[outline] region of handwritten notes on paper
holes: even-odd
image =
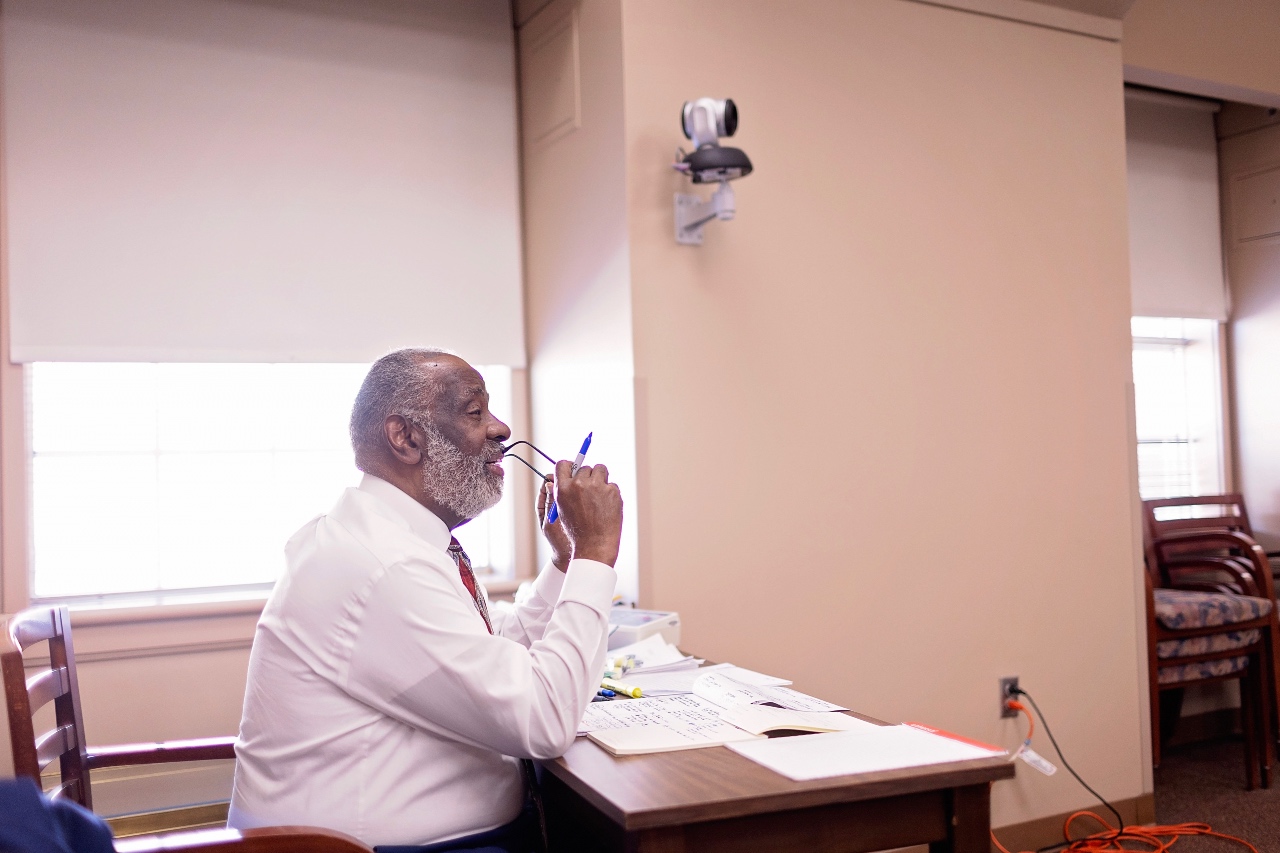
[[[578,729],[613,754],[619,755],[676,750],[719,745],[759,737],[720,719],[722,709],[694,695],[686,694],[643,699],[598,703],[589,706]]]
[[[662,726],[643,726],[636,728],[602,730],[590,733],[588,737],[613,755],[630,755],[672,751],[724,745],[734,742],[759,739],[763,736],[752,734],[732,726],[726,728],[716,736],[693,736]]]
[[[611,729],[636,727],[648,725],[663,725],[693,735],[725,724],[720,721],[721,708],[695,695],[684,694],[651,698],[594,703],[588,705],[578,729],[580,733]]]
[[[641,686],[645,698],[590,703],[577,729],[614,755],[624,755],[695,748],[759,739],[764,731],[787,729],[806,731],[843,731],[867,724],[832,712],[847,709],[782,686],[791,682],[725,664],[698,670],[672,657],[680,652],[659,647],[660,639],[657,635],[635,645],[637,661],[646,660],[626,679],[631,686]],[[658,671],[651,671],[650,660]]]

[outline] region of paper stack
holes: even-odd
[[[782,686],[792,684],[789,680],[766,675],[726,663],[696,668],[688,668],[653,672],[646,670],[634,670],[625,677],[626,684],[641,688],[645,697],[687,694],[694,693],[694,681],[705,673],[717,672],[743,683],[760,686]]]
[[[648,681],[642,690],[660,689],[651,685],[666,684],[670,692],[664,695],[645,694],[647,698],[592,704],[586,711],[578,729],[615,756],[713,746],[754,739],[770,731],[789,730],[819,732],[854,730],[873,725],[833,711],[846,710],[839,706],[778,685],[778,679],[725,664],[701,669],[689,669],[628,676],[629,687]]]
[[[661,635],[655,634],[635,643],[609,650],[607,660],[616,660],[620,658],[634,657],[634,664],[625,675],[630,680],[630,675],[642,673],[648,674],[692,669],[697,667],[705,661],[682,653],[673,645],[665,641]]]

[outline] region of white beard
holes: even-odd
[[[487,441],[483,455],[473,457],[465,455],[434,426],[428,425],[424,429],[427,455],[422,464],[423,491],[438,504],[464,518],[470,520],[498,503],[503,494],[504,478],[486,469],[486,458],[501,457],[501,444]]]

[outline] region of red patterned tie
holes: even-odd
[[[469,559],[461,545],[455,538],[451,538],[451,542],[448,550],[450,555],[457,564],[462,582],[471,595],[478,611],[482,617],[491,635],[493,630],[484,597],[480,592]]]
[[[449,553],[457,565],[463,583],[472,596],[478,611],[483,618],[491,635],[493,631],[485,601],[478,588],[469,558],[456,538],[451,538]],[[546,852],[548,845],[545,812],[535,769],[531,759],[521,759],[520,764],[527,795],[531,800],[537,814],[541,845],[538,849]]]

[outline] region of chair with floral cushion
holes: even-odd
[[[1276,634],[1276,611],[1272,579],[1260,549],[1240,534],[1218,532],[1204,534],[1206,539],[1198,544],[1207,549],[1230,546],[1239,553],[1225,559],[1208,558],[1198,569],[1217,572],[1240,592],[1220,592],[1214,584],[1193,584],[1200,588],[1178,589],[1167,568],[1162,567],[1160,542],[1146,542],[1146,575],[1153,762],[1158,766],[1161,759],[1160,693],[1189,685],[1239,680],[1241,697],[1241,724],[1245,747],[1247,788],[1269,787],[1270,768],[1275,756],[1273,740],[1268,734],[1274,698],[1274,638]],[[1189,537],[1179,536],[1179,545],[1191,544]]]
[[[1160,587],[1274,596],[1277,565],[1253,538],[1248,514],[1241,494],[1230,494],[1143,500],[1144,520],[1144,544],[1153,550],[1160,578],[1155,585]],[[1272,711],[1270,722],[1272,744],[1280,732],[1280,657],[1280,622],[1273,618],[1269,647],[1271,651],[1268,678]],[[1263,574],[1267,584],[1260,584]]]

